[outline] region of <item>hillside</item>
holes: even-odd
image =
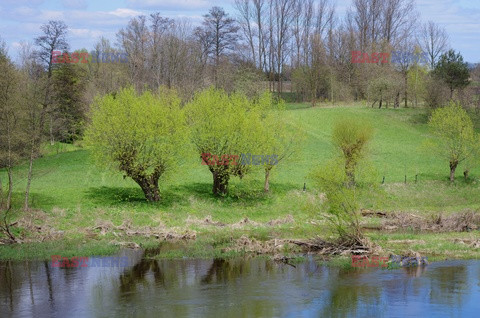
[[[373,109],[356,106],[311,108],[303,104],[290,104],[283,114],[292,129],[304,132],[306,136],[296,155],[283,162],[273,170],[270,195],[263,194],[263,176],[260,170],[241,180],[234,178],[231,183],[229,196],[220,200],[211,195],[212,176],[192,150],[190,158],[179,158],[179,168],[160,184],[162,200],[159,204],[146,203],[139,187],[132,181],[116,172],[97,167],[90,159],[88,150],[70,146],[57,154],[53,146],[49,153],[35,162],[35,176],[32,184],[31,199],[36,224],[47,224],[68,239],[77,240],[92,238],[104,240],[113,238],[112,234],[100,235],[101,224],[113,222],[113,226],[120,226],[126,222],[133,227],[151,226],[172,229],[179,233],[194,231],[201,237],[203,232],[208,238],[231,235],[231,231],[224,227],[215,228],[205,227],[204,221],[226,224],[234,224],[245,218],[253,223],[244,226],[232,235],[236,237],[246,233],[259,239],[290,237],[311,237],[323,231],[324,221],[318,213],[321,201],[321,196],[308,177],[312,169],[332,158],[334,151],[330,138],[333,123],[339,118],[349,116],[371,122],[375,129],[374,140],[370,147],[371,154],[369,158],[379,185],[384,175],[386,183],[376,190],[361,197],[362,208],[385,211],[413,212],[427,215],[438,212],[455,213],[470,209],[477,209],[480,203],[480,190],[477,180],[480,173],[479,168],[472,170],[470,182],[463,181],[461,168],[457,172],[457,182],[452,186],[447,180],[448,164],[430,153],[423,146],[429,135],[426,123],[425,109]],[[15,206],[21,206],[26,172],[26,166],[15,169]],[[254,225],[280,219],[276,228]],[[33,215],[18,213],[19,218],[24,221]],[[379,220],[373,219],[366,222],[378,226]],[[307,193],[302,191],[305,181],[307,185]],[[406,173],[408,184],[403,184]],[[27,237],[36,235],[27,232]],[[415,174],[419,180],[415,184]]]

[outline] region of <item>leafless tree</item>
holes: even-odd
[[[165,52],[169,48],[165,46],[169,31],[173,28],[175,24],[174,20],[163,17],[158,12],[150,15],[151,24],[150,28],[151,32],[151,50],[150,54],[151,68],[151,72],[153,88],[155,89],[162,85],[166,70]],[[171,78],[168,76],[167,84],[168,88],[171,88]]]
[[[400,42],[406,38],[411,38],[417,22],[418,14],[415,8],[414,0],[384,0],[385,4],[383,5],[382,20],[382,33],[384,42],[394,47]]]
[[[120,46],[125,50],[128,55],[128,63],[131,79],[131,81],[137,90],[143,89],[148,83],[148,73],[149,71],[147,63],[148,49],[150,40],[150,36],[146,16],[140,16],[130,20],[127,26],[119,31],[117,34],[117,39]]]
[[[267,71],[267,67],[266,63],[267,59],[267,53],[266,48],[268,44],[268,28],[266,28],[269,19],[268,12],[269,0],[235,0],[235,7],[238,13],[238,22],[243,35],[247,42],[250,49],[252,59],[260,71]]]
[[[431,69],[434,69],[437,62],[441,54],[448,50],[449,44],[448,36],[444,28],[443,28],[431,21],[430,21],[422,25],[420,32],[419,32],[417,41],[422,49],[427,54],[429,61],[429,65]]]
[[[40,120],[40,125],[42,129],[48,112],[48,107],[52,104],[51,95],[51,80],[53,68],[53,52],[56,50],[62,51],[67,51],[69,47],[67,39],[68,26],[62,21],[56,20],[52,20],[41,26],[40,29],[44,33],[34,39],[35,44],[38,48],[34,53],[35,57],[40,61],[36,62],[42,64],[47,72],[47,80],[45,84],[45,89],[43,105],[43,109]]]
[[[38,126],[32,127],[31,144],[29,168],[27,179],[27,186],[26,188],[24,210],[28,210],[28,201],[33,171],[33,165],[34,155],[38,150],[43,138],[43,131],[47,115],[50,116],[50,135],[53,135],[53,126],[52,128],[53,115],[49,109],[52,104],[52,94],[51,87],[52,83],[53,61],[53,52],[57,50],[62,51],[67,51],[69,47],[67,40],[68,26],[62,21],[52,20],[40,27],[43,34],[34,39],[37,48],[28,58],[35,66],[26,74],[36,77],[30,79],[35,82],[35,91],[39,84],[43,84],[43,101],[41,102],[42,108],[38,117]],[[42,81],[43,74],[41,74],[38,66],[42,66],[46,73],[46,79]]]
[[[397,45],[397,48],[400,49],[395,57],[396,61],[395,60],[395,65],[402,75],[404,82],[403,86],[404,96],[404,106],[408,108],[408,72],[410,68],[416,63],[416,57],[415,50],[416,48],[415,43],[412,38],[406,37],[401,43]],[[394,58],[393,55],[395,53],[392,53],[392,59]]]
[[[296,0],[270,0],[270,34],[271,66],[272,72],[278,76],[277,91],[281,93],[283,89],[282,88],[283,80],[282,75],[283,71],[283,67],[289,56],[289,43],[291,36],[291,27],[295,14],[295,10]]]
[[[238,35],[239,27],[234,19],[230,17],[221,7],[212,7],[208,14],[204,15],[203,25],[195,30],[195,34],[203,46],[204,55],[213,60],[214,68],[214,80],[216,86],[217,84],[217,70],[220,62],[220,58],[234,49],[238,39]]]
[[[20,59],[21,63],[20,68],[21,74],[22,98],[21,103],[27,108],[26,130],[29,137],[28,146],[28,154],[29,166],[27,178],[27,183],[25,191],[24,210],[28,210],[29,202],[30,187],[33,176],[33,163],[40,151],[40,147],[43,135],[42,117],[45,113],[45,92],[47,80],[44,75],[44,68],[39,62],[31,45],[27,43],[22,43],[20,55]]]

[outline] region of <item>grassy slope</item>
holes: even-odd
[[[330,142],[330,134],[334,122],[343,116],[349,116],[370,121],[375,126],[375,139],[371,146],[371,160],[378,171],[380,183],[382,175],[386,177],[386,198],[381,200],[365,200],[363,207],[389,210],[442,211],[454,212],[467,208],[476,209],[480,203],[480,189],[475,181],[468,185],[459,180],[456,185],[450,185],[446,180],[448,173],[448,164],[421,148],[428,135],[424,111],[416,109],[373,109],[360,107],[310,108],[300,104],[291,104],[285,115],[292,129],[304,131],[307,136],[301,149],[295,157],[284,162],[272,176],[271,195],[264,195],[262,191],[262,174],[260,170],[242,180],[233,179],[230,188],[231,196],[218,200],[211,195],[211,174],[194,154],[188,158],[179,158],[180,168],[160,185],[164,200],[158,204],[150,204],[144,201],[142,192],[131,180],[122,178],[122,174],[100,169],[92,163],[86,150],[77,150],[48,155],[35,162],[35,177],[32,184],[32,207],[45,211],[49,220],[56,229],[66,231],[66,238],[75,241],[83,239],[85,234],[75,232],[77,228],[93,227],[98,220],[112,220],[115,225],[119,225],[125,220],[130,220],[135,226],[164,224],[168,227],[187,228],[185,221],[188,216],[199,218],[211,215],[216,222],[235,223],[245,216],[259,223],[292,214],[296,222],[272,228],[262,227],[248,227],[232,234],[228,229],[208,229],[193,225],[187,226],[206,236],[222,239],[230,235],[237,237],[244,233],[263,239],[274,237],[309,237],[325,232],[309,222],[319,218],[311,207],[317,198],[315,191],[301,192],[304,181],[311,190],[308,174],[315,166],[332,157],[334,150]],[[26,166],[15,169],[16,190],[24,189]],[[19,206],[24,193],[15,191],[15,204]],[[3,249],[4,258],[14,257],[11,250]],[[480,173],[480,169],[471,171],[475,179]],[[413,184],[415,173],[419,175],[419,183]],[[405,172],[409,183],[403,184]],[[66,248],[64,243],[58,249]],[[461,177],[461,170],[456,174]],[[0,174],[3,180],[6,175]]]

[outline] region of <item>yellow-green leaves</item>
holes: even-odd
[[[228,95],[225,91],[211,88],[198,93],[192,102],[186,106],[188,124],[191,130],[191,138],[198,151],[199,161],[201,155],[206,153],[218,156],[219,158],[223,155],[239,155],[243,154],[262,155],[273,155],[262,153],[265,149],[265,128],[269,114],[273,106],[273,100],[270,94],[266,93],[252,100],[241,94],[234,94]],[[214,193],[226,193],[230,175],[242,176],[249,171],[250,166],[242,165],[219,165],[213,164],[208,166],[214,177]]]
[[[228,95],[225,91],[210,88],[197,94],[192,102],[186,106],[189,127],[191,128],[191,132],[192,140],[199,153],[209,153],[217,155],[227,154],[256,153],[261,150],[261,137],[264,113],[271,103],[271,98],[267,104],[267,99],[262,97],[256,101],[251,101],[243,95],[237,94]]]
[[[98,162],[102,164],[114,165],[136,181],[150,178],[152,182],[158,182],[158,178],[173,168],[181,157],[185,150],[185,143],[188,138],[187,129],[185,122],[184,112],[180,109],[180,101],[175,92],[163,88],[155,95],[148,91],[138,96],[132,87],[121,91],[114,95],[107,95],[96,100],[92,109],[91,124],[86,131],[86,140]]]
[[[429,121],[429,125],[436,137],[434,148],[439,154],[449,160],[450,168],[450,180],[453,181],[456,167],[460,163],[469,157],[475,150],[477,146],[475,141],[479,140],[474,131],[472,121],[464,109],[458,104],[451,102],[448,106],[436,109],[433,113]]]

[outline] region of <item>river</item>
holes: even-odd
[[[143,257],[141,253],[125,250],[120,256],[129,258],[128,266],[63,268],[53,267],[51,261],[0,262],[0,317],[338,317],[478,317],[480,313],[480,261],[450,261],[438,262],[422,267],[389,270],[374,268],[349,271],[338,268],[320,265],[312,258],[293,266],[260,258],[225,260],[154,260]]]

